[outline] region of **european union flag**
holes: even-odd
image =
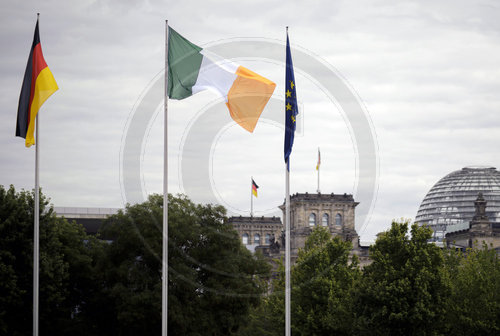
[[[287,168],[289,171],[289,157],[291,153],[294,140],[294,135],[296,127],[296,118],[298,111],[296,93],[296,87],[295,83],[293,66],[289,42],[288,33],[287,34],[286,56],[285,97],[285,131],[284,154],[285,163],[287,163]]]

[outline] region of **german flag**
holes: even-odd
[[[22,86],[19,100],[16,131],[16,136],[24,138],[26,147],[29,147],[35,144],[34,133],[36,116],[41,106],[58,88],[57,84],[53,76],[44,59],[40,42],[38,21],[37,19],[32,47],[31,48]]]
[[[318,149],[318,159],[317,163],[316,170],[319,170],[321,162],[320,151],[319,147]]]
[[[252,178],[252,194],[256,197],[258,196],[257,191],[257,190],[259,187]]]

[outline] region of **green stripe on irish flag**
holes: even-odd
[[[174,99],[183,99],[203,90],[212,90],[224,98],[232,119],[249,132],[253,131],[262,112],[274,91],[276,84],[244,67],[238,65],[228,60],[221,62],[215,62],[206,55],[201,48],[193,44],[169,27],[168,56],[168,97]]]

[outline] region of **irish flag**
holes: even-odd
[[[169,26],[168,51],[168,96],[172,99],[183,99],[203,90],[211,90],[224,98],[232,119],[249,132],[253,132],[261,114],[276,87],[275,83],[244,67],[227,60],[220,62],[215,62],[199,47],[189,41]]]

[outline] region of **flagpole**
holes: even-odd
[[[36,125],[35,144],[35,190],[34,213],[34,247],[33,254],[34,258],[33,265],[33,335],[38,336],[39,334],[39,270],[39,200],[39,148],[40,144],[39,139],[39,113],[37,113],[35,121]]]
[[[317,182],[317,192],[319,195],[320,191],[320,168],[321,164],[320,159],[320,150],[318,146],[318,159],[317,168],[318,173]]]
[[[35,120],[35,189],[34,212],[34,224],[33,261],[33,336],[39,336],[39,211],[39,148],[40,144],[39,139],[39,113],[37,113]],[[37,22],[39,22],[40,13],[37,13]]]
[[[251,186],[250,191],[251,191],[250,195],[251,201],[251,207],[250,216],[253,217],[253,175],[251,178]]]
[[[164,116],[164,164],[163,187],[163,239],[162,244],[163,248],[162,273],[162,335],[167,336],[168,332],[168,132],[167,134],[168,128],[168,45],[169,35],[168,20],[165,20],[166,27],[165,28],[165,75]]]
[[[286,166],[286,207],[285,230],[285,269],[286,273],[285,286],[285,335],[290,336],[291,316],[290,310],[291,302],[290,277],[290,212],[290,202],[289,179],[289,162],[290,158],[289,157]]]
[[[290,309],[291,303],[290,271],[290,245],[291,241],[290,236],[290,201],[289,178],[290,161],[291,147],[290,152],[286,160],[286,179],[285,183],[286,187],[285,216],[285,336],[291,336],[291,331],[290,329],[291,325],[291,313]],[[286,73],[288,73],[288,47],[289,49],[288,40],[288,26],[286,26],[287,55],[287,68]],[[285,125],[287,125],[287,121],[285,121]],[[293,137],[292,139],[292,145],[293,143]],[[286,112],[285,117],[286,119]]]

